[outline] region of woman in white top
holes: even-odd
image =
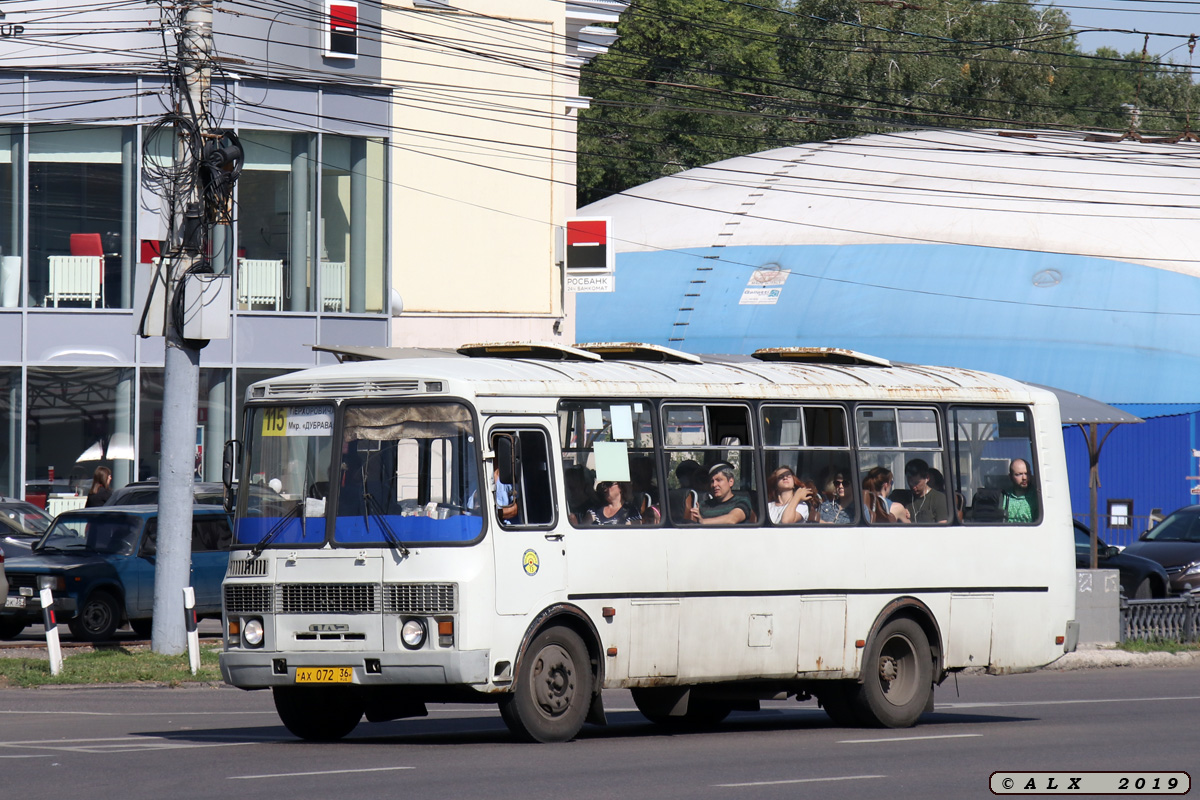
[[[799,486],[795,475],[791,468],[784,466],[772,472],[767,481],[769,502],[767,507],[770,520],[773,524],[793,524],[807,522],[809,509],[808,501],[813,494],[809,488]]]

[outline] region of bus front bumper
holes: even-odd
[[[490,652],[486,650],[462,651],[454,650],[395,653],[391,652],[281,652],[238,650],[221,652],[219,660],[224,681],[239,688],[254,689],[297,684],[297,669],[307,667],[349,667],[352,671],[351,684],[380,686],[389,685],[479,686],[487,683]]]

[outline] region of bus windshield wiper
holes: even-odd
[[[265,548],[284,528],[289,520],[298,515],[303,507],[303,500],[292,505],[292,506],[251,549],[251,558],[257,558]],[[303,516],[301,524],[303,530]]]
[[[384,514],[382,508],[368,490],[367,477],[367,465],[365,461],[362,468],[363,507],[364,533],[369,531],[369,517],[373,517],[377,521],[384,536],[401,557],[409,557],[409,550],[391,528]]]

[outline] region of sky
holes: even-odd
[[[1185,36],[1192,33],[1200,33],[1200,0],[1057,0],[1054,4],[1067,13],[1076,29],[1109,28],[1136,32],[1081,32],[1076,39],[1081,50],[1091,52],[1100,47],[1112,47],[1122,54],[1141,51],[1145,33],[1177,34]],[[1187,38],[1151,35],[1148,51],[1180,64],[1189,64]],[[1200,51],[1194,55],[1193,63],[1200,67]]]

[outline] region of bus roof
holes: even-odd
[[[1054,397],[1050,392],[990,373],[952,367],[873,363],[865,358],[854,363],[771,361],[747,360],[743,357],[704,356],[702,363],[607,359],[602,361],[542,359],[509,352],[464,357],[454,355],[357,361],[299,371],[259,382],[251,388],[250,397],[288,399],[407,395],[432,392],[456,396],[511,396],[544,397],[613,396],[796,399],[916,399],[960,401],[1046,402]]]

